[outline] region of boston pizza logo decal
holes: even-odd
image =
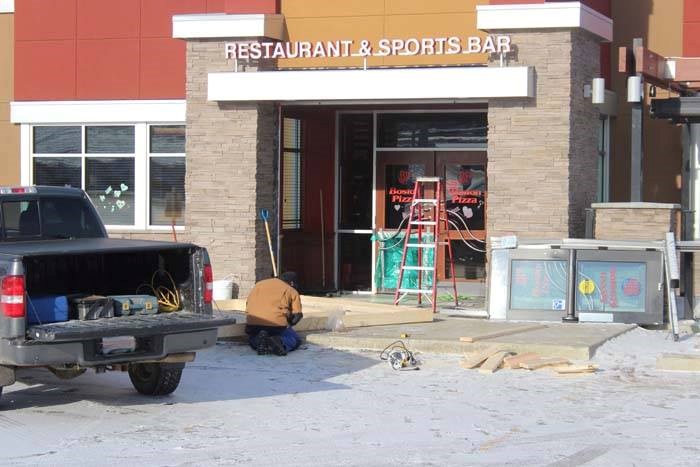
[[[458,177],[459,183],[463,185],[470,185],[472,180],[472,174],[470,170],[461,169],[458,175]]]
[[[413,177],[413,173],[409,170],[400,170],[398,176],[398,182],[403,185],[406,185]]]

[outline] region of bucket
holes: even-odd
[[[233,280],[227,276],[227,277],[221,280],[217,280],[213,281],[213,300],[228,300],[232,298],[233,284]]]

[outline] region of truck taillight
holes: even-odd
[[[213,297],[213,271],[211,265],[205,265],[203,270],[204,294],[204,302],[208,304],[212,303]]]
[[[2,280],[0,287],[0,310],[4,316],[14,318],[20,318],[25,316],[25,304],[24,300],[25,290],[25,282],[23,276],[5,276]]]

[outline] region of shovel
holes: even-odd
[[[270,232],[268,223],[269,213],[265,208],[260,211],[260,218],[263,220],[265,227],[268,244],[272,265],[274,278],[278,276],[277,271],[276,263],[273,251]]]

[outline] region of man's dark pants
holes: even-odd
[[[298,348],[301,343],[301,339],[291,326],[283,326],[278,327],[272,326],[263,326],[247,325],[245,331],[249,338],[249,344],[253,350],[256,350],[258,346],[257,337],[259,332],[263,330],[267,332],[269,336],[279,336],[283,346],[288,353]]]

